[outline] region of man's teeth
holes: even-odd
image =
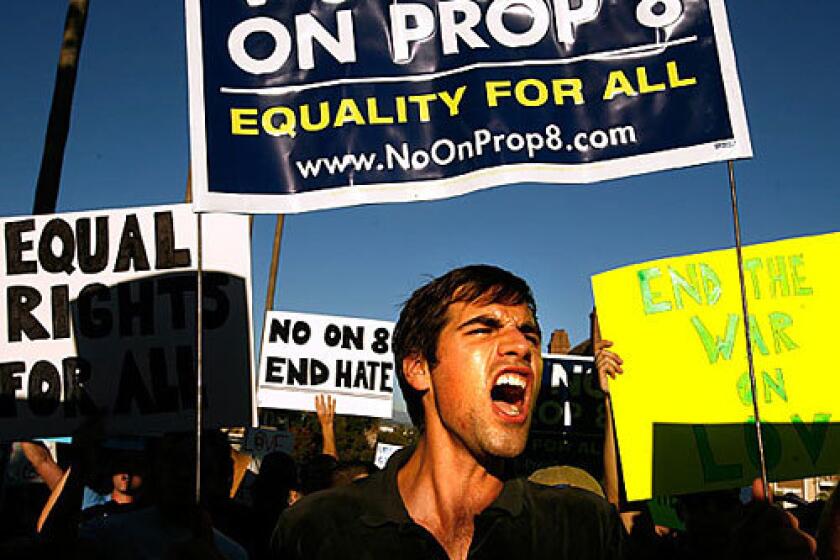
[[[521,377],[517,375],[513,374],[502,374],[496,381],[495,386],[504,385],[510,385],[525,388],[526,384],[525,380]]]

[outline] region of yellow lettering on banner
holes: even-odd
[[[648,497],[743,486],[754,476],[755,431],[748,418],[753,413],[745,341],[745,333],[737,259],[732,249],[653,261],[606,272],[591,278],[601,331],[624,361],[625,374],[611,383],[611,394],[628,500],[640,500]],[[756,375],[759,412],[769,431],[765,443],[773,479],[794,479],[830,471],[840,464],[840,426],[827,421],[840,415],[840,376],[825,365],[826,350],[836,346],[836,322],[840,312],[840,232],[744,247],[745,286],[749,307],[748,325]],[[669,77],[669,87],[689,85],[687,76]]]
[[[609,101],[620,95],[630,97],[660,93],[669,90],[697,85],[697,77],[681,77],[677,61],[667,61],[664,73],[667,77],[667,81],[652,81],[651,75],[663,75],[661,66],[652,69],[647,66],[639,66],[635,68],[635,84],[623,70],[612,70],[608,77],[603,96],[604,101]]]
[[[498,101],[499,97],[509,97],[512,95],[510,87],[511,87],[511,81],[505,80],[500,81],[489,81],[485,82],[485,88],[488,107],[496,107],[500,104]]]
[[[379,115],[379,109],[377,99],[374,97],[370,97],[366,99],[368,114],[368,119],[371,124],[393,124],[394,120],[393,117],[388,116],[384,117]]]
[[[607,85],[604,94],[603,99],[607,101],[612,100],[616,95],[636,96],[638,93],[622,70],[617,70],[610,72],[607,82]]]
[[[665,91],[666,87],[665,83],[655,83],[651,84],[648,80],[647,68],[643,67],[637,67],[636,71],[637,75],[637,81],[639,85],[639,93],[643,94],[661,91]]]
[[[681,87],[685,87],[692,86],[697,84],[697,80],[695,77],[683,78],[680,77],[678,67],[676,61],[670,61],[666,63],[667,74],[668,74],[669,87],[673,89]]]
[[[238,107],[230,109],[231,135],[256,135],[263,134],[294,137],[300,130],[311,133],[347,126],[388,126],[396,123],[419,122],[430,122],[435,109],[437,118],[450,118],[458,116],[467,91],[467,84],[449,90],[389,98],[373,96],[361,99],[345,98],[286,106],[273,106],[263,109]]]
[[[333,127],[340,127],[349,122],[359,125],[365,125],[365,120],[357,105],[353,99],[342,99],[336,112],[336,118]]]
[[[467,88],[466,84],[456,89],[454,96],[450,95],[448,91],[443,91],[438,94],[442,102],[446,105],[449,110],[450,116],[457,116],[459,113],[459,105]]]
[[[312,122],[310,111],[310,107],[308,104],[302,105],[300,110],[301,116],[301,125],[303,129],[309,132],[314,132],[324,130],[329,126],[330,116],[329,102],[323,100],[319,105],[319,119],[317,123]]]
[[[528,107],[541,106],[545,104],[548,99],[548,88],[541,80],[535,79],[525,79],[520,81],[516,84],[514,92],[517,100],[521,105]],[[530,96],[526,94],[529,89],[534,90],[536,95]]]
[[[555,105],[560,106],[564,105],[566,98],[570,98],[577,105],[584,104],[583,83],[579,78],[564,78],[551,80],[549,89],[549,84],[537,78],[524,78],[514,84],[510,81],[505,80],[499,81],[485,81],[485,88],[487,107],[498,107],[501,98],[512,98],[512,101],[524,107],[538,107],[546,105],[550,99]]]
[[[397,118],[397,122],[402,123],[408,122],[408,116],[407,109],[406,100],[404,96],[399,96],[395,98],[395,106]]]
[[[287,135],[293,138],[296,134],[295,130],[297,118],[293,110],[287,107],[280,106],[270,108],[263,113],[261,121],[262,127],[269,135],[276,136],[280,136]],[[279,116],[278,123],[280,124],[275,125],[275,116]]]
[[[430,119],[429,105],[431,101],[435,100],[437,96],[436,94],[420,94],[418,95],[412,95],[408,96],[408,101],[417,105],[420,122],[428,122]]]
[[[258,121],[256,117],[258,113],[257,109],[235,108],[230,108],[231,126],[231,134],[236,135],[258,135],[260,131],[256,128]],[[255,127],[253,128],[245,128],[247,127]]]
[[[575,105],[579,105],[584,104],[583,87],[583,81],[577,78],[570,78],[566,79],[558,79],[552,80],[552,87],[554,99],[556,105],[563,105],[565,98],[569,97],[574,101]]]

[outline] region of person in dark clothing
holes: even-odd
[[[817,533],[818,549],[818,554],[819,560],[840,560],[840,484],[834,488],[831,496],[825,506],[821,516]]]
[[[741,520],[734,529],[728,555],[725,556],[726,560],[816,560],[817,543],[814,538],[799,529],[798,520],[791,514],[780,507],[761,500],[755,500],[746,506]]]
[[[277,451],[266,455],[261,462],[260,469],[253,488],[253,521],[252,528],[254,532],[254,559],[259,560],[270,558],[269,542],[277,520],[280,514],[298,498],[300,486],[296,464],[293,458],[286,453]]]
[[[307,495],[330,488],[332,485],[333,476],[338,466],[338,462],[336,458],[331,455],[321,453],[315,456],[302,466],[301,473],[301,481],[303,494]]]
[[[359,460],[352,460],[354,461],[340,462],[333,474],[332,481],[332,487],[336,487],[350,484],[355,481],[369,476],[378,470],[376,466],[371,462],[367,462]]]
[[[484,264],[456,269],[418,289],[405,304],[394,332],[393,346],[397,376],[413,421],[422,431],[417,445],[393,456],[385,470],[353,484],[308,496],[282,514],[273,538],[275,557],[284,559],[367,558],[495,558],[610,559],[623,557],[623,529],[615,509],[598,496],[575,489],[548,488],[508,476],[510,461],[524,450],[541,377],[540,331],[536,321],[536,306],[530,289],[523,280],[501,269]]]
[[[232,464],[227,443],[222,434],[208,430],[202,436],[201,457],[202,504],[195,503],[195,488],[196,442],[193,434],[168,434],[153,446],[150,472],[151,484],[149,501],[145,506],[115,515],[100,516],[87,520],[79,529],[79,544],[86,548],[85,559],[122,558],[136,560],[158,558],[183,558],[196,557],[241,560],[249,558],[244,547],[214,526],[221,526],[218,503],[229,491],[232,474]]]
[[[703,560],[709,558],[719,558],[727,549],[732,539],[732,534],[743,514],[743,506],[740,501],[738,488],[681,495],[678,497],[677,508],[678,514],[685,526],[685,530],[676,538],[677,557],[687,560]]]
[[[144,451],[118,450],[109,450],[104,455],[108,466],[107,471],[110,490],[107,501],[93,506],[83,510],[82,515],[83,523],[96,517],[113,515],[135,510],[146,505],[144,500],[146,492],[144,481],[147,477],[148,465],[147,465]]]

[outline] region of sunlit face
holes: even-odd
[[[539,329],[530,310],[525,304],[511,305],[457,302],[450,305],[447,311],[447,321],[438,338],[436,366],[431,370],[429,398],[432,402],[427,402],[427,421],[434,421],[429,414],[436,414],[444,428],[476,457],[515,457],[524,450],[530,425],[532,408],[539,390],[542,366]],[[428,410],[428,404],[433,404],[434,411]]]

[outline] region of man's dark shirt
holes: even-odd
[[[282,514],[273,537],[272,548],[278,560],[307,559],[381,559],[395,560],[446,559],[447,553],[430,533],[410,518],[398,490],[397,472],[411,455],[413,449],[406,449],[392,456],[385,470],[353,484],[307,496]],[[491,505],[475,518],[474,533],[468,556],[472,559],[541,559],[564,560],[615,559],[623,557],[623,528],[616,512],[606,501],[587,491],[571,488],[560,489],[541,486],[522,479],[513,479],[506,482],[501,493]]]

